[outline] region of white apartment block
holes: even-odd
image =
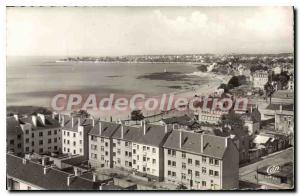
[[[171,182],[179,185],[183,185],[190,189],[205,190],[235,189],[238,188],[239,176],[238,177],[239,165],[239,153],[236,147],[233,143],[230,138],[183,131],[173,131],[164,145],[164,178],[166,182]]]
[[[268,82],[268,73],[265,71],[258,71],[254,73],[252,77],[253,79],[253,87],[256,88],[264,89],[264,85]]]
[[[67,116],[62,116],[62,121],[61,119],[62,127],[62,149],[63,153],[65,153],[73,155],[80,155],[88,157],[89,155],[88,133],[89,133],[92,127],[92,120],[90,119],[77,117]]]

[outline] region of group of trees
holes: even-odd
[[[219,87],[220,90],[220,88],[224,89],[224,92],[228,92],[229,90],[244,84],[246,84],[246,77],[243,75],[239,75],[241,76],[234,76],[229,80],[227,84],[222,83]]]
[[[207,72],[207,66],[203,65],[201,65],[197,67],[198,70],[202,72]]]

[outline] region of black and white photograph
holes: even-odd
[[[295,113],[296,106],[295,37],[295,22],[296,8],[291,6],[152,6],[5,6],[6,25],[1,27],[5,30],[5,54],[6,64],[2,65],[6,77],[4,94],[6,114],[6,176],[6,192],[42,190],[55,191],[177,191],[193,192],[202,191],[295,191],[296,182],[295,133],[296,122]]]

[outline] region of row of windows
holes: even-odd
[[[63,135],[64,133],[64,137],[65,135],[70,136],[70,132],[68,131],[64,131]],[[77,134],[73,132],[73,137],[76,137],[77,135]],[[82,132],[79,132],[79,135],[82,136]]]
[[[70,144],[70,140],[68,140],[64,139],[63,142],[65,144]],[[73,141],[73,146],[76,146],[76,141]],[[82,140],[79,140],[79,143],[82,144]]]
[[[210,176],[219,177],[219,171],[216,171],[209,169],[209,174]],[[171,176],[176,177],[176,172],[175,172],[168,170],[168,176]],[[196,179],[198,177],[199,179],[200,175],[200,171],[195,171],[195,175]],[[205,175],[206,175],[207,171],[205,167],[202,167],[202,174]],[[188,175],[191,176],[193,175],[193,171],[189,169],[188,170]],[[186,179],[186,174],[182,173],[182,179]],[[174,176],[173,174],[174,172]]]
[[[53,130],[54,135],[57,135],[58,131],[60,131],[60,129],[58,130],[54,129],[56,130]],[[52,130],[50,130],[46,133],[49,135],[52,135]],[[29,134],[29,130],[25,130],[25,134]],[[39,132],[39,136],[43,136],[43,132]],[[34,133],[30,134],[33,136],[31,137],[34,137]]]
[[[27,146],[25,149],[25,152],[29,152],[30,150],[29,146],[28,148]],[[59,149],[57,148],[59,147],[55,146],[53,147],[54,151],[57,151]],[[39,153],[43,153],[44,152],[43,148],[40,148],[39,151]],[[51,147],[48,147],[48,150],[51,150]],[[31,151],[34,152],[34,150]]]
[[[218,166],[219,164],[219,160],[217,159],[212,158],[208,158],[209,159],[209,163],[210,165],[214,165]],[[168,149],[168,155],[175,157],[176,157],[176,151],[174,150]],[[202,159],[202,163],[207,163],[207,158],[208,157],[203,156]],[[193,160],[190,158],[188,158],[188,164],[192,165],[193,164]],[[200,166],[200,162],[199,160],[195,160],[195,164],[196,166]],[[182,155],[181,154],[182,159],[186,159],[186,153],[181,153]]]
[[[64,153],[70,153],[70,149],[65,147],[64,146],[64,150],[63,148]],[[75,154],[78,152],[74,149],[72,153]],[[82,153],[82,148],[81,149],[80,147],[79,152]]]
[[[143,151],[147,151],[150,152],[151,151],[151,147],[147,146],[143,146],[141,147]],[[152,153],[155,154],[156,152],[156,148],[152,148]],[[139,145],[137,145],[137,150],[139,150]],[[135,153],[137,151],[134,151],[134,155]]]

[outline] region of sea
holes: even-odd
[[[152,97],[163,93],[168,93],[182,91],[187,91],[209,83],[210,78],[189,75],[197,71],[197,65],[185,63],[125,63],[81,62],[75,62],[59,61],[62,57],[21,57],[7,56],[6,75],[6,95],[7,106],[24,106],[24,105],[49,107],[52,99],[57,93],[73,93],[86,94],[93,93],[102,96],[106,96],[113,93],[119,96],[130,96],[137,93],[142,93]],[[159,77],[160,72],[164,74]],[[156,73],[156,77],[151,76]]]

